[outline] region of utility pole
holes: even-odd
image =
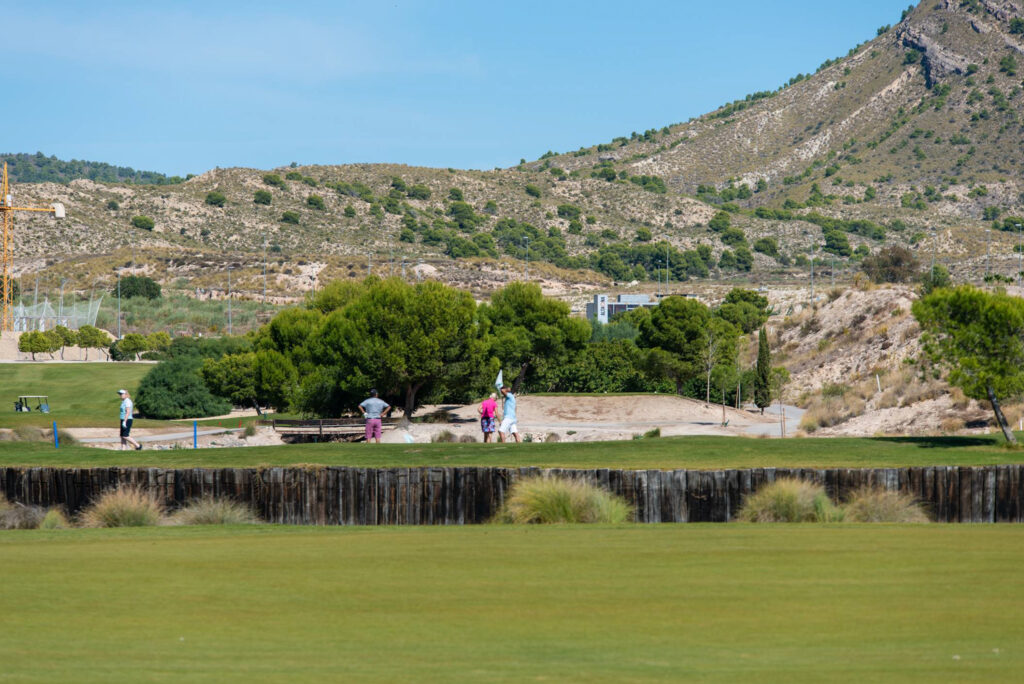
[[[228,316],[228,334],[231,335],[233,330],[232,323],[232,308],[231,285],[231,268],[229,264],[227,271],[227,276]]]
[[[933,227],[933,241],[932,239],[933,246],[932,261],[930,275],[931,273],[931,281],[934,285],[935,273],[936,256],[937,248],[937,229]]]
[[[526,263],[525,261],[526,268],[525,277],[528,282],[529,280],[529,237],[525,235],[524,239],[525,243],[526,257]]]
[[[670,259],[669,244],[667,236],[666,239],[666,250],[665,265],[666,271],[665,280],[665,284],[666,296],[668,293],[668,285],[670,277]]]
[[[58,317],[61,319],[61,325],[63,325],[63,314],[64,292],[64,287],[67,279],[62,277],[60,287],[60,305]]]
[[[812,305],[814,300],[814,256],[812,251],[811,257],[810,270],[811,299]]]
[[[991,270],[990,271],[991,247],[991,229],[986,227],[986,241],[987,245],[986,254],[986,274],[985,272],[986,279],[990,276]]]
[[[1016,223],[1018,224],[1014,224],[1017,230],[1018,236],[1018,243],[1015,249],[1018,254],[1018,274],[1017,283],[1019,288],[1021,287],[1022,263],[1021,259],[1024,254],[1024,242],[1022,242],[1022,224]]]
[[[117,323],[117,339],[121,339],[121,275],[120,270],[118,270],[117,277],[117,294],[118,300]]]

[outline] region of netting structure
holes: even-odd
[[[95,325],[102,300],[102,297],[69,304],[60,305],[56,308],[46,299],[41,303],[27,305],[22,302],[17,303],[13,308],[13,328],[15,332],[40,331],[50,330],[58,326],[62,326],[75,330],[85,325]]]

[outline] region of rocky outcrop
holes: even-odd
[[[930,89],[938,78],[952,74],[965,74],[970,61],[969,59],[940,44],[934,39],[917,27],[905,26],[896,37],[905,47],[922,52],[922,64],[927,84]]]

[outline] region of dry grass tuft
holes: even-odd
[[[253,524],[258,523],[259,519],[248,506],[240,502],[226,498],[214,498],[209,496],[194,501],[173,514],[170,520],[171,524],[184,525],[230,525]]]
[[[140,487],[123,485],[106,492],[80,514],[80,522],[83,527],[120,527],[151,526],[161,524],[164,520],[164,507],[154,496]]]
[[[846,522],[927,523],[929,519],[925,511],[911,496],[880,488],[864,487],[852,492],[844,506]]]
[[[786,478],[778,480],[762,487],[746,498],[737,518],[747,522],[837,522],[843,520],[843,510],[835,506],[822,487],[811,482]]]
[[[621,498],[589,482],[555,477],[534,477],[520,480],[513,485],[502,509],[495,518],[495,522],[517,524],[548,523],[620,523],[631,521],[634,509]]]

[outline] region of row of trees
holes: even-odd
[[[95,349],[106,350],[110,342],[109,336],[101,330],[91,325],[85,325],[75,331],[64,326],[56,326],[53,330],[41,331],[29,331],[21,334],[18,341],[18,351],[30,353],[34,362],[36,353],[54,354],[59,351],[62,359],[64,355],[64,348],[71,346],[76,346],[85,350],[85,357],[88,358],[88,349]]]
[[[469,294],[436,282],[409,284],[401,280],[370,278],[360,283],[345,281],[330,283],[303,307],[284,310],[260,330],[239,341],[236,349],[185,360],[173,343],[164,355],[168,360],[151,374],[189,376],[190,388],[198,377],[210,393],[236,404],[288,408],[311,415],[332,416],[351,410],[372,386],[409,417],[422,402],[471,401],[486,393],[500,368],[516,391],[616,392],[641,391],[677,392],[710,400],[713,393],[723,400],[752,399],[758,376],[754,368],[741,368],[741,345],[767,319],[767,300],[754,292],[736,289],[714,311],[695,299],[668,297],[656,308],[635,310],[606,326],[571,317],[566,303],[544,297],[535,284],[513,283],[494,293],[489,302],[477,305]],[[771,395],[767,385],[757,397],[759,405],[767,405]],[[148,394],[140,389],[139,408],[147,412]]]

